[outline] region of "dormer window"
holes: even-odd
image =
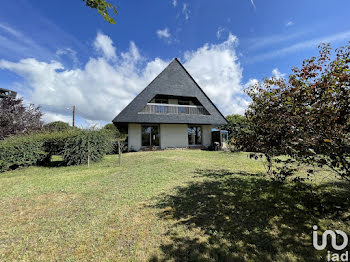
[[[168,95],[158,94],[149,101],[145,106],[138,114],[165,114],[198,115],[209,115],[208,111],[205,109],[196,97],[174,96]]]
[[[168,104],[168,99],[164,98],[155,98],[154,100],[156,104]]]
[[[190,101],[188,100],[183,100],[185,99],[180,100],[179,98],[178,103],[180,105],[190,105]]]

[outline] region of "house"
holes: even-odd
[[[212,141],[211,128],[220,125],[227,124],[227,120],[191,76],[176,57],[161,73],[116,116],[113,121],[118,129],[127,131],[128,135],[128,151],[137,151],[149,148],[158,148],[162,149],[173,148],[201,148],[211,146]]]
[[[0,88],[0,98],[16,98],[17,92],[2,88]]]

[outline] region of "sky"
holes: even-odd
[[[77,125],[83,127],[100,126],[109,122],[176,57],[183,63],[186,68],[224,115],[233,114],[243,114],[250,102],[249,97],[245,94],[244,89],[266,77],[288,77],[293,66],[299,67],[303,59],[318,55],[317,47],[321,42],[330,43],[335,48],[345,45],[350,41],[349,0],[296,0],[292,1],[278,0],[222,0],[218,1],[200,0],[108,0],[117,6],[118,14],[115,18],[116,24],[109,24],[94,10],[84,6],[84,2],[80,0],[62,0],[58,1],[36,0],[17,0],[4,2],[0,11],[0,87],[17,91],[19,96],[24,98],[26,104],[33,103],[40,106],[44,114],[43,119],[46,123],[59,120],[72,123],[72,106],[76,105]]]

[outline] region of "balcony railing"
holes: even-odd
[[[209,115],[209,114],[206,109],[202,106],[185,105],[169,104],[165,104],[149,103],[138,113],[145,114],[179,114],[190,115]]]

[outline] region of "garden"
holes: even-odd
[[[4,261],[24,260],[47,261],[55,260],[74,261],[87,259],[91,261],[251,261],[323,261],[327,250],[317,251],[312,244],[312,227],[317,224],[321,230],[336,228],[350,234],[350,211],[349,184],[340,180],[323,179],[330,175],[325,169],[312,181],[298,184],[273,181],[268,177],[261,163],[249,158],[247,153],[235,153],[192,150],[164,151],[129,153],[123,155],[122,164],[119,168],[117,155],[106,156],[102,161],[91,164],[89,169],[87,165],[54,167],[36,166],[3,173],[0,177],[0,258]],[[59,157],[54,157],[52,162],[60,161]],[[305,167],[299,171],[305,172]]]
[[[350,46],[339,48],[333,56],[329,45],[320,45],[320,56],[305,60],[300,69],[294,68],[288,80],[271,78],[248,88],[247,92],[252,100],[244,116],[228,116],[228,125],[220,127],[230,133],[229,151],[189,150],[173,150],[127,153],[121,157],[123,136],[111,123],[102,128],[79,129],[62,122],[42,124],[40,108],[33,105],[25,107],[21,98],[5,98],[0,101],[0,259],[4,261],[49,261],[53,260],[72,261],[84,260],[99,261],[322,261],[327,257],[340,255],[335,244],[327,249],[317,250],[313,239],[314,225],[318,230],[318,235],[327,230],[340,230],[350,236],[350,97]],[[348,246],[340,252],[347,255]]]

